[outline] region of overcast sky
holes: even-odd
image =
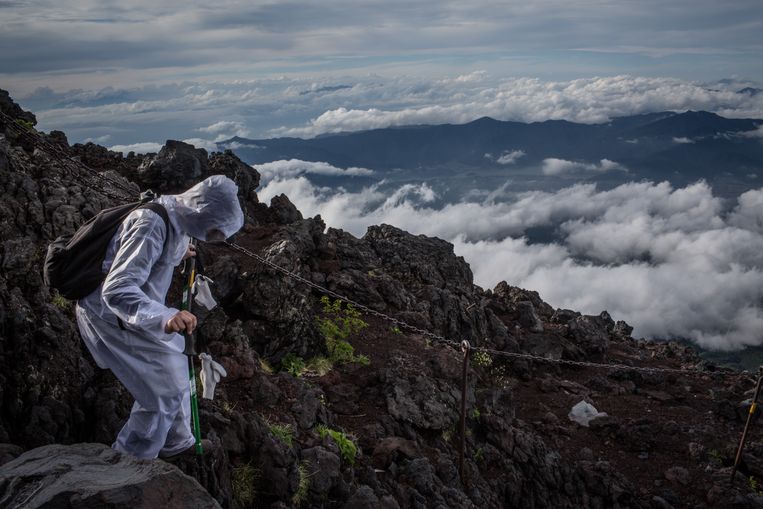
[[[0,87],[40,114],[41,128],[67,129],[74,141],[99,138],[106,144],[158,143],[167,138],[214,140],[204,129],[222,121],[239,121],[239,132],[257,136],[280,134],[309,136],[336,129],[394,124],[411,116],[395,120],[384,114],[431,108],[411,118],[438,121],[467,121],[481,114],[510,117],[510,113],[487,100],[490,94],[505,93],[514,85],[528,88],[522,77],[552,84],[557,106],[566,99],[566,84],[575,80],[621,76],[679,80],[692,86],[734,78],[735,85],[757,85],[763,81],[763,11],[759,0],[618,0],[463,1],[433,0],[240,2],[229,0],[201,4],[185,1],[32,0],[28,1],[0,0]],[[455,105],[459,99],[468,106],[462,110],[431,111],[432,107]],[[446,84],[449,104],[440,105],[442,80],[457,80]],[[625,81],[619,91],[608,86],[595,101],[624,91]],[[366,119],[373,110],[382,110],[373,123]],[[560,109],[545,113],[549,119]]]

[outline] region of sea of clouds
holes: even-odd
[[[501,280],[536,291],[553,306],[597,314],[606,308],[615,319],[623,319],[635,327],[634,335],[655,338],[689,338],[705,348],[730,350],[763,343],[763,189],[747,191],[733,204],[716,197],[704,181],[677,190],[664,182],[627,183],[610,190],[599,190],[594,184],[579,184],[554,192],[536,191],[513,193],[510,183],[489,193],[470,193],[469,199],[434,208],[438,195],[427,183],[389,187],[382,183],[355,192],[315,186],[305,174],[278,173],[279,166],[289,167],[285,162],[271,163],[259,195],[263,201],[285,192],[306,217],[320,214],[328,225],[362,236],[370,224],[389,223],[413,233],[441,237],[453,243],[456,252],[470,263],[478,285],[490,289]],[[530,228],[549,227],[555,230],[555,242],[533,244],[525,234]]]

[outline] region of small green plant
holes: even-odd
[[[402,332],[398,326],[392,326],[390,330],[392,333],[397,335],[402,334]]]
[[[239,507],[245,508],[254,506],[256,496],[255,485],[260,473],[249,463],[233,467],[231,485],[233,493],[233,497]]]
[[[483,447],[478,447],[474,455],[474,460],[479,463],[483,461],[484,459],[484,451]]]
[[[28,131],[36,132],[34,131],[36,131],[34,127],[35,124],[29,121],[22,119],[18,118],[14,120],[16,121],[16,123]]]
[[[348,304],[343,308],[341,300],[337,299],[333,302],[325,295],[320,301],[323,306],[323,312],[325,316],[316,318],[317,327],[325,339],[330,361],[335,364],[359,363],[363,365],[370,364],[368,357],[354,354],[354,347],[347,342],[347,338],[361,331],[369,325],[361,319],[361,314],[352,304]]]
[[[71,309],[72,302],[61,295],[58,291],[54,291],[51,298],[51,302],[60,309],[65,312],[69,312]]]
[[[286,371],[293,375],[293,376],[298,377],[304,372],[305,368],[305,363],[304,359],[296,355],[291,352],[287,353],[281,361],[281,370]]]
[[[472,418],[476,420],[477,418],[478,420],[481,415],[481,413],[479,409],[479,408],[475,407],[472,411]]]
[[[759,483],[753,476],[749,476],[748,479],[748,485],[751,491],[758,495],[763,495],[763,489],[761,489],[761,487]]]
[[[486,352],[477,351],[473,354],[472,358],[474,363],[475,364],[482,367],[488,367],[493,364],[493,360],[491,356]]]
[[[291,425],[287,424],[275,423],[268,422],[269,432],[274,436],[290,447],[292,447],[294,440],[293,430]]]
[[[292,497],[292,503],[296,506],[301,506],[307,499],[309,493],[310,481],[310,476],[307,467],[307,462],[303,461],[298,466],[299,481],[297,490]]]
[[[350,465],[354,465],[354,462],[357,455],[357,447],[350,437],[348,437],[345,433],[335,430],[329,428],[324,425],[320,425],[316,428],[321,438],[325,438],[328,434],[339,448],[343,459]]]
[[[716,449],[712,449],[708,451],[708,455],[715,460],[720,463],[723,463],[723,458],[720,452]]]

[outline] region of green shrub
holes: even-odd
[[[316,318],[317,327],[325,339],[330,361],[335,364],[359,363],[365,365],[369,364],[369,359],[365,356],[355,356],[353,347],[346,341],[348,337],[361,331],[369,325],[361,319],[361,314],[352,304],[348,304],[343,308],[342,301],[338,299],[332,302],[328,297],[324,296],[321,300],[324,316]]]
[[[305,368],[305,361],[300,357],[290,352],[284,356],[281,362],[281,370],[286,371],[293,375],[293,376],[298,377],[304,372]]]
[[[233,467],[231,481],[231,485],[234,499],[238,507],[245,508],[253,507],[256,497],[255,485],[260,475],[259,471],[249,463]]]
[[[321,438],[325,438],[327,435],[331,437],[333,441],[337,444],[343,459],[350,465],[354,465],[354,462],[357,455],[357,447],[353,441],[344,433],[336,430],[331,429],[323,425],[320,425],[316,428]]]
[[[294,446],[293,445],[294,437],[292,428],[290,424],[272,423],[268,423],[270,433],[277,438],[290,447]]]

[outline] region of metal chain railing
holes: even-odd
[[[492,355],[550,363],[560,364],[569,366],[619,370],[630,370],[648,373],[698,374],[699,375],[709,375],[721,372],[712,372],[704,370],[693,369],[657,367],[635,366],[625,364],[611,363],[601,363],[586,361],[580,361],[558,358],[550,358],[537,355],[499,350],[482,347],[471,347],[470,349],[476,352],[483,352]],[[739,376],[739,373],[729,373],[729,375],[735,376]]]
[[[241,246],[231,242],[225,242],[226,245],[235,250],[250,257],[271,268],[322,293],[330,296],[352,305],[356,308],[374,316],[390,322],[399,327],[421,335],[439,343],[446,344],[458,350],[463,349],[463,342],[452,340],[418,327],[379,311],[373,309],[354,300],[322,286],[271,261]],[[493,355],[540,362],[560,364],[569,366],[605,369],[638,371],[648,373],[667,373],[687,375],[707,375],[720,373],[726,376],[742,377],[743,373],[710,372],[705,370],[695,369],[635,366],[613,363],[601,363],[552,358],[520,352],[511,352],[483,347],[468,346],[471,352],[482,352]]]
[[[34,143],[39,149],[61,165],[65,169],[73,173],[72,177],[79,181],[82,186],[96,192],[104,194],[117,201],[127,200],[134,195],[134,190],[122,182],[112,179],[71,156],[59,146],[46,140],[41,134],[31,130],[17,123],[14,118],[0,111],[0,118],[5,121],[5,127],[14,134]],[[86,182],[82,179],[77,179],[75,175],[80,175],[83,169],[97,182]],[[110,190],[107,185],[115,187],[117,192]]]

